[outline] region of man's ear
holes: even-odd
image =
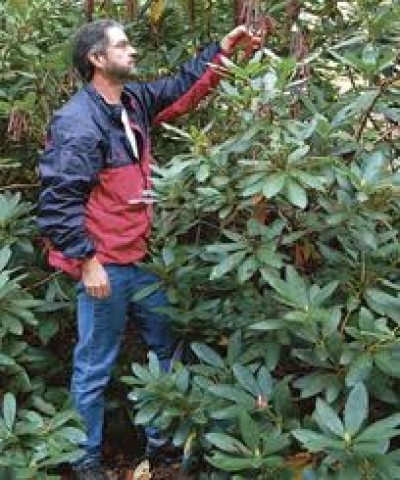
[[[89,60],[95,68],[101,69],[104,63],[104,55],[98,52],[96,52],[88,55],[88,58]]]

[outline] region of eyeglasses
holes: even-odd
[[[121,50],[131,49],[132,50],[131,55],[134,56],[138,56],[138,52],[137,51],[127,39],[125,40],[121,40],[114,44],[109,44],[107,48],[109,48]]]
[[[127,40],[121,40],[114,44],[110,44],[109,47],[113,48],[124,49],[131,47],[133,48],[133,47],[130,42],[130,41],[126,39]]]

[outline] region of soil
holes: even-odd
[[[137,476],[137,480],[193,480],[197,477],[185,475],[180,471],[179,466],[172,466],[168,467],[159,467],[152,470],[149,475],[145,474]],[[107,468],[107,472],[109,476],[110,480],[134,480],[134,468],[121,467]],[[70,471],[62,474],[62,480],[75,480],[73,475]]]
[[[143,455],[137,456],[133,456],[142,452],[130,452],[129,445],[132,438],[127,438],[123,435],[121,435],[122,440],[118,440],[119,448],[117,451],[116,441],[112,442],[110,438],[107,441],[104,449],[104,462],[106,470],[110,480],[196,480],[197,474],[188,475],[183,473],[178,463],[165,466],[156,466],[150,470],[148,462],[143,459]],[[57,473],[61,474],[61,480],[76,480],[70,466],[63,466]],[[134,444],[139,448],[140,442]]]
[[[173,464],[166,466],[158,466],[154,468],[148,473],[148,469],[142,468],[145,442],[143,431],[137,429],[130,421],[127,414],[127,410],[129,403],[124,407],[122,403],[117,403],[115,409],[109,409],[106,413],[104,431],[104,445],[103,452],[104,464],[110,479],[111,480],[193,480],[197,478],[196,474],[192,475],[186,475],[182,472],[179,464]],[[68,464],[59,468],[56,473],[61,474],[62,480],[75,480],[71,467]],[[112,390],[112,397],[117,396],[121,398],[126,393],[123,389],[119,392],[116,384]]]

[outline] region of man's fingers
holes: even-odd
[[[248,30],[246,25],[244,24],[237,26],[233,31],[233,32],[237,32],[239,34],[246,34]]]
[[[98,261],[95,256],[86,260],[83,265],[82,276],[82,280],[86,288],[87,294],[94,298],[100,299],[105,298],[109,296],[111,292],[110,284],[107,273],[102,264]]]
[[[106,298],[109,296],[110,292],[109,286],[107,282],[106,284],[101,285],[99,288],[99,297],[97,298]]]
[[[104,286],[104,296],[106,297],[110,296],[111,292],[111,288],[109,282],[107,282]]]
[[[98,286],[87,286],[86,289],[87,294],[92,297],[95,298],[100,298],[100,291]]]
[[[101,299],[106,297],[106,290],[104,285],[102,285],[97,288],[97,298]]]
[[[87,286],[86,289],[87,293],[92,297],[101,299],[102,298],[106,298],[110,295],[111,291],[110,286],[108,283],[105,284],[93,286]]]

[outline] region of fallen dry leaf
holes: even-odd
[[[150,480],[151,478],[150,464],[148,460],[144,460],[132,471],[128,471],[126,476],[126,480]]]

